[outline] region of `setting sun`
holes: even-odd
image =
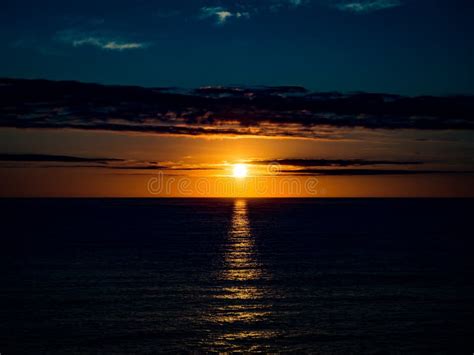
[[[246,165],[244,164],[235,164],[233,167],[233,177],[238,178],[245,178],[248,174],[248,170]]]

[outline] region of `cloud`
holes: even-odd
[[[8,154],[0,154],[0,161],[9,162],[50,162],[73,163],[95,163],[106,164],[110,162],[120,162],[124,161],[123,159],[109,158],[93,158],[59,155],[37,154]]]
[[[169,171],[209,171],[222,170],[222,165],[197,165],[172,162],[163,162],[121,159],[115,158],[87,157],[83,157],[63,155],[37,154],[22,154],[0,153],[0,163],[27,163],[29,167],[54,168],[86,168],[116,170],[135,170],[160,171],[164,170]],[[19,165],[9,164],[10,165],[1,164],[0,168],[25,168],[24,164]],[[59,163],[57,164],[43,164],[41,163]]]
[[[210,97],[240,96],[252,97],[254,94],[263,95],[287,95],[296,94],[294,95],[303,94],[307,94],[308,90],[302,87],[298,86],[276,86],[244,87],[234,87],[212,86],[205,86],[194,90],[194,93]]]
[[[232,12],[222,7],[218,6],[214,7],[201,7],[201,13],[200,17],[203,19],[210,18],[215,18],[216,23],[222,25],[226,23],[228,19],[233,18],[249,18],[250,16],[249,12],[242,12],[238,11]]]
[[[276,173],[282,176],[361,176],[388,175],[412,175],[435,174],[474,174],[474,171],[462,170],[424,170],[411,168],[412,166],[422,164],[422,162],[414,161],[400,161],[353,159],[310,159],[287,158],[283,159],[263,160],[252,160],[245,163],[253,165],[265,165],[278,163],[282,166]],[[26,167],[47,168],[83,168],[102,169],[120,171],[162,171],[169,175],[174,172],[213,171],[225,171],[227,164],[186,164],[174,162],[164,162],[118,159],[119,158],[84,157],[61,155],[35,154],[6,154],[0,154],[0,162],[17,163],[26,163],[30,165],[1,165],[2,168],[22,168]],[[379,168],[378,165],[400,165],[405,167],[396,169]],[[41,163],[59,163],[54,165]],[[372,167],[361,169],[360,166]]]
[[[398,0],[346,0],[348,1],[339,2],[334,5],[337,9],[343,11],[347,11],[357,13],[367,13],[396,7],[401,6],[401,2]]]
[[[379,93],[356,93],[346,94],[334,92],[311,93],[303,88],[290,86],[278,87],[207,87],[187,92],[168,89],[121,86],[110,86],[72,82],[59,82],[39,80],[0,79],[0,127],[13,127],[23,129],[65,129],[98,130],[117,132],[132,132],[162,135],[291,137],[314,139],[340,139],[353,128],[377,129],[450,130],[474,130],[474,96],[455,96],[437,97],[431,96],[409,97]]]
[[[282,170],[281,173],[285,173],[294,176],[365,176],[388,175],[404,175],[449,174],[474,174],[474,171],[459,171],[437,170],[413,170],[391,169],[302,169],[300,170]]]
[[[146,48],[149,44],[144,42],[128,41],[122,39],[112,38],[103,35],[73,30],[65,30],[58,33],[56,37],[62,42],[66,43],[75,47],[88,46],[96,47],[104,50],[117,51],[140,49]]]
[[[266,0],[261,2],[247,1],[239,2],[225,7],[223,6],[209,6],[201,7],[199,18],[204,19],[214,18],[217,25],[223,25],[233,18],[238,19],[250,18],[252,16],[264,13],[273,12],[273,13],[297,8],[306,4],[310,3],[310,0]]]
[[[416,161],[401,161],[379,160],[350,159],[310,159],[288,158],[283,159],[263,160],[253,160],[248,163],[259,165],[278,164],[284,166],[290,166],[299,168],[302,167],[337,167],[360,166],[389,165],[417,165],[422,164],[422,162]]]
[[[89,45],[108,50],[116,50],[120,51],[132,49],[138,49],[143,48],[146,46],[144,43],[132,42],[124,42],[110,41],[105,39],[94,37],[85,38],[72,41],[72,45],[75,47]]]
[[[145,44],[141,43],[131,42],[127,43],[123,42],[110,41],[94,38],[87,38],[89,39],[79,40],[74,42],[74,46],[80,46],[90,44],[98,47],[103,49],[116,50],[122,51],[122,50],[143,48]]]
[[[316,176],[327,175],[396,175],[430,174],[441,173],[437,170],[416,170],[411,168],[424,163],[417,161],[370,160],[362,159],[324,159],[314,158],[310,159],[292,158],[279,158],[281,159],[263,160],[253,160],[247,161],[248,164],[257,165],[268,165],[279,174],[295,176],[303,176],[314,175]],[[382,166],[389,166],[394,165],[404,168],[394,169],[388,169]],[[442,171],[443,174],[451,171]],[[359,167],[371,167],[362,169]]]

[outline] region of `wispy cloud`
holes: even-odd
[[[57,38],[61,41],[75,47],[88,46],[96,47],[104,50],[119,51],[138,49],[142,49],[147,47],[149,43],[123,40],[124,39],[112,38],[99,34],[70,30],[66,30],[58,33]]]
[[[201,13],[200,18],[204,19],[209,18],[214,18],[216,21],[216,23],[221,25],[226,23],[230,18],[250,18],[250,12],[244,12],[236,11],[232,12],[220,6],[215,7],[201,7]]]
[[[227,6],[209,6],[201,7],[199,18],[204,19],[214,19],[218,25],[222,25],[226,23],[231,19],[247,19],[256,15],[269,12],[279,12],[297,8],[310,3],[311,0],[267,0],[260,2],[240,2]]]
[[[367,13],[396,7],[401,6],[402,3],[398,0],[350,0],[346,1],[335,3],[336,8],[342,11],[347,11],[357,13]]]
[[[144,48],[147,44],[136,42],[124,42],[109,40],[103,38],[91,37],[80,39],[72,41],[73,46],[75,47],[87,45],[94,46],[102,49],[123,51],[124,50],[137,49]]]
[[[196,171],[206,171],[223,170],[226,164],[210,164],[206,165],[200,164],[185,164],[181,162],[166,161],[162,162],[141,160],[132,160],[117,158],[91,157],[85,157],[65,155],[35,154],[24,154],[0,153],[0,168],[21,168],[30,167],[53,168],[88,168],[99,169],[122,170],[150,170],[185,171],[189,172]]]

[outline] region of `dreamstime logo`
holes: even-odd
[[[318,188],[319,180],[314,177],[299,177],[281,174],[282,171],[280,163],[275,162],[267,165],[266,170],[267,174],[251,176],[243,179],[236,179],[230,176],[202,177],[178,176],[168,176],[160,171],[154,176],[147,181],[147,189],[150,194],[164,196],[229,196],[250,195],[258,197],[273,196],[312,196],[320,194]]]
[[[281,171],[281,165],[277,162],[273,162],[267,165],[267,172],[270,174],[278,175]]]

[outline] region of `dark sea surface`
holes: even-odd
[[[358,354],[409,353],[472,354],[474,350],[474,247],[473,221],[474,200],[467,199],[60,199],[0,199],[2,222],[1,230],[0,349],[1,355],[52,353],[138,353],[207,351],[224,352],[289,352]]]

